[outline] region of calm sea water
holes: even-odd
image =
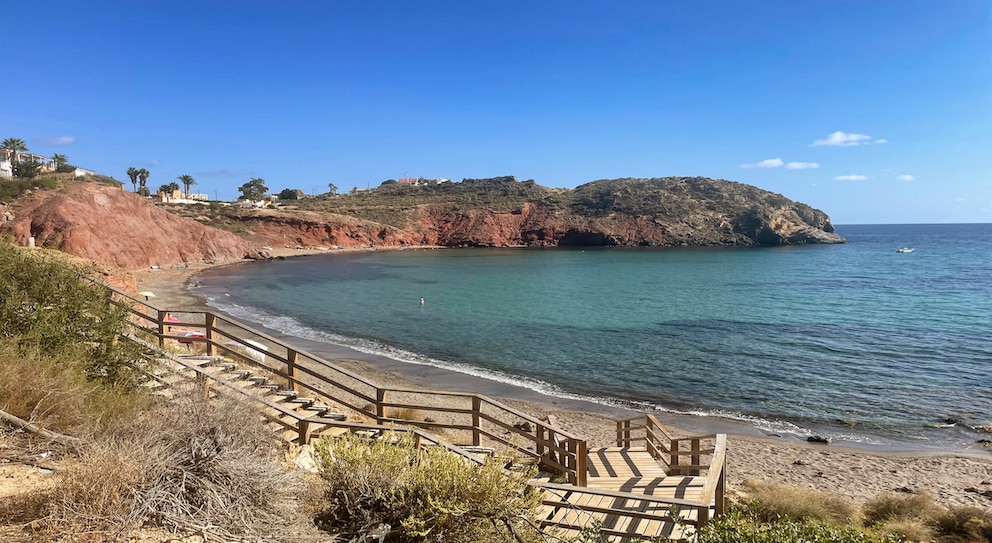
[[[982,438],[968,427],[992,422],[992,224],[839,226],[838,233],[849,240],[843,245],[737,249],[596,250],[478,249],[416,250],[334,254],[220,269],[201,275],[199,292],[216,307],[235,316],[301,338],[339,344],[417,364],[429,364],[517,384],[555,395],[746,421],[766,431],[798,435],[825,434],[841,440],[892,447],[962,449]],[[965,421],[952,427],[943,422],[948,417]],[[895,252],[904,246],[916,248],[911,254]]]

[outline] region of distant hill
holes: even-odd
[[[118,184],[72,183],[55,190],[30,190],[0,212],[0,236],[6,232],[23,245],[33,236],[37,244],[128,269],[196,262],[266,257],[260,246],[380,247],[430,245],[454,247],[557,246],[592,246],[655,247],[780,245],[814,243],[843,243],[825,213],[777,194],[739,183],[702,178],[619,179],[594,181],[572,189],[553,189],[508,176],[426,186],[387,185],[371,191],[323,199],[306,199],[277,210],[259,210],[211,205],[156,205],[152,201],[120,189]],[[3,224],[4,213],[15,218]]]
[[[510,176],[422,186],[385,185],[371,191],[320,200],[300,200],[296,205],[308,211],[353,217],[383,224],[413,235],[422,243],[449,246],[649,246],[778,245],[812,243],[843,243],[825,213],[783,196],[740,183],[697,177],[598,180],[570,189],[555,189],[540,186],[531,180],[521,182]]]

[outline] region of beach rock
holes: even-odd
[[[523,422],[514,424],[513,427],[524,432],[529,433],[533,431],[533,428],[530,422],[525,421]]]
[[[980,433],[992,433],[992,424],[988,424],[990,425],[978,425],[973,427],[973,431]]]
[[[259,254],[255,246],[232,233],[205,226],[195,221],[169,213],[151,204],[149,200],[120,188],[93,183],[75,183],[57,191],[37,191],[17,202],[17,217],[0,227],[13,233],[18,244],[26,244],[29,237],[34,237],[37,245],[57,249],[70,254],[129,270],[147,269],[154,266],[164,267],[205,261],[212,262],[239,260],[246,257],[258,258]]]
[[[812,435],[807,438],[807,442],[813,443],[830,444],[832,441],[830,437],[828,437],[817,435]]]

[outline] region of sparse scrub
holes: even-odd
[[[785,518],[796,520],[812,519],[823,523],[840,525],[851,523],[856,514],[856,509],[849,501],[839,496],[808,489],[803,489],[786,485],[764,484],[748,480],[746,484],[751,494],[751,500],[755,505],[756,511],[762,519],[769,521]]]
[[[989,510],[972,507],[956,507],[938,514],[934,520],[938,531],[945,537],[941,540],[950,543],[983,543],[992,542],[992,514]]]
[[[899,543],[899,537],[876,530],[862,529],[852,525],[833,525],[810,519],[800,521],[798,517],[780,518],[772,522],[766,519],[767,512],[755,503],[748,507],[731,507],[727,514],[713,519],[700,528],[695,543]]]
[[[487,541],[542,541],[534,520],[542,497],[536,489],[526,484],[532,473],[508,476],[497,463],[491,461],[479,466],[438,446],[418,450],[408,435],[389,434],[377,440],[368,440],[354,435],[321,439],[315,448],[319,469],[327,486],[325,511],[318,520],[323,527],[349,537],[360,536],[375,530],[390,530],[389,541],[405,542],[422,541],[464,542]]]
[[[83,533],[97,534],[108,541],[125,540],[141,524],[156,524],[181,533],[205,533],[222,540],[285,541],[305,541],[314,537],[293,493],[303,485],[280,465],[271,433],[266,430],[252,406],[230,400],[207,399],[199,392],[191,389],[160,408],[146,412],[133,421],[110,425],[81,450],[79,464],[61,474],[53,495],[54,508],[48,527],[54,534]]]
[[[940,510],[929,497],[923,494],[901,495],[890,493],[883,493],[865,503],[862,509],[863,521],[866,525],[883,524],[913,520],[924,521],[934,518]]]

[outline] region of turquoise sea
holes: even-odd
[[[526,387],[553,395],[637,408],[715,416],[744,422],[769,433],[802,437],[821,433],[845,442],[891,448],[960,450],[972,447],[983,437],[970,427],[992,423],[992,224],[850,225],[836,227],[848,244],[761,248],[653,249],[467,249],[375,251],[321,255],[215,269],[200,275],[198,293],[223,312],[293,337],[345,346],[412,364],[427,364]],[[895,251],[903,246],[915,248],[910,254]]]

